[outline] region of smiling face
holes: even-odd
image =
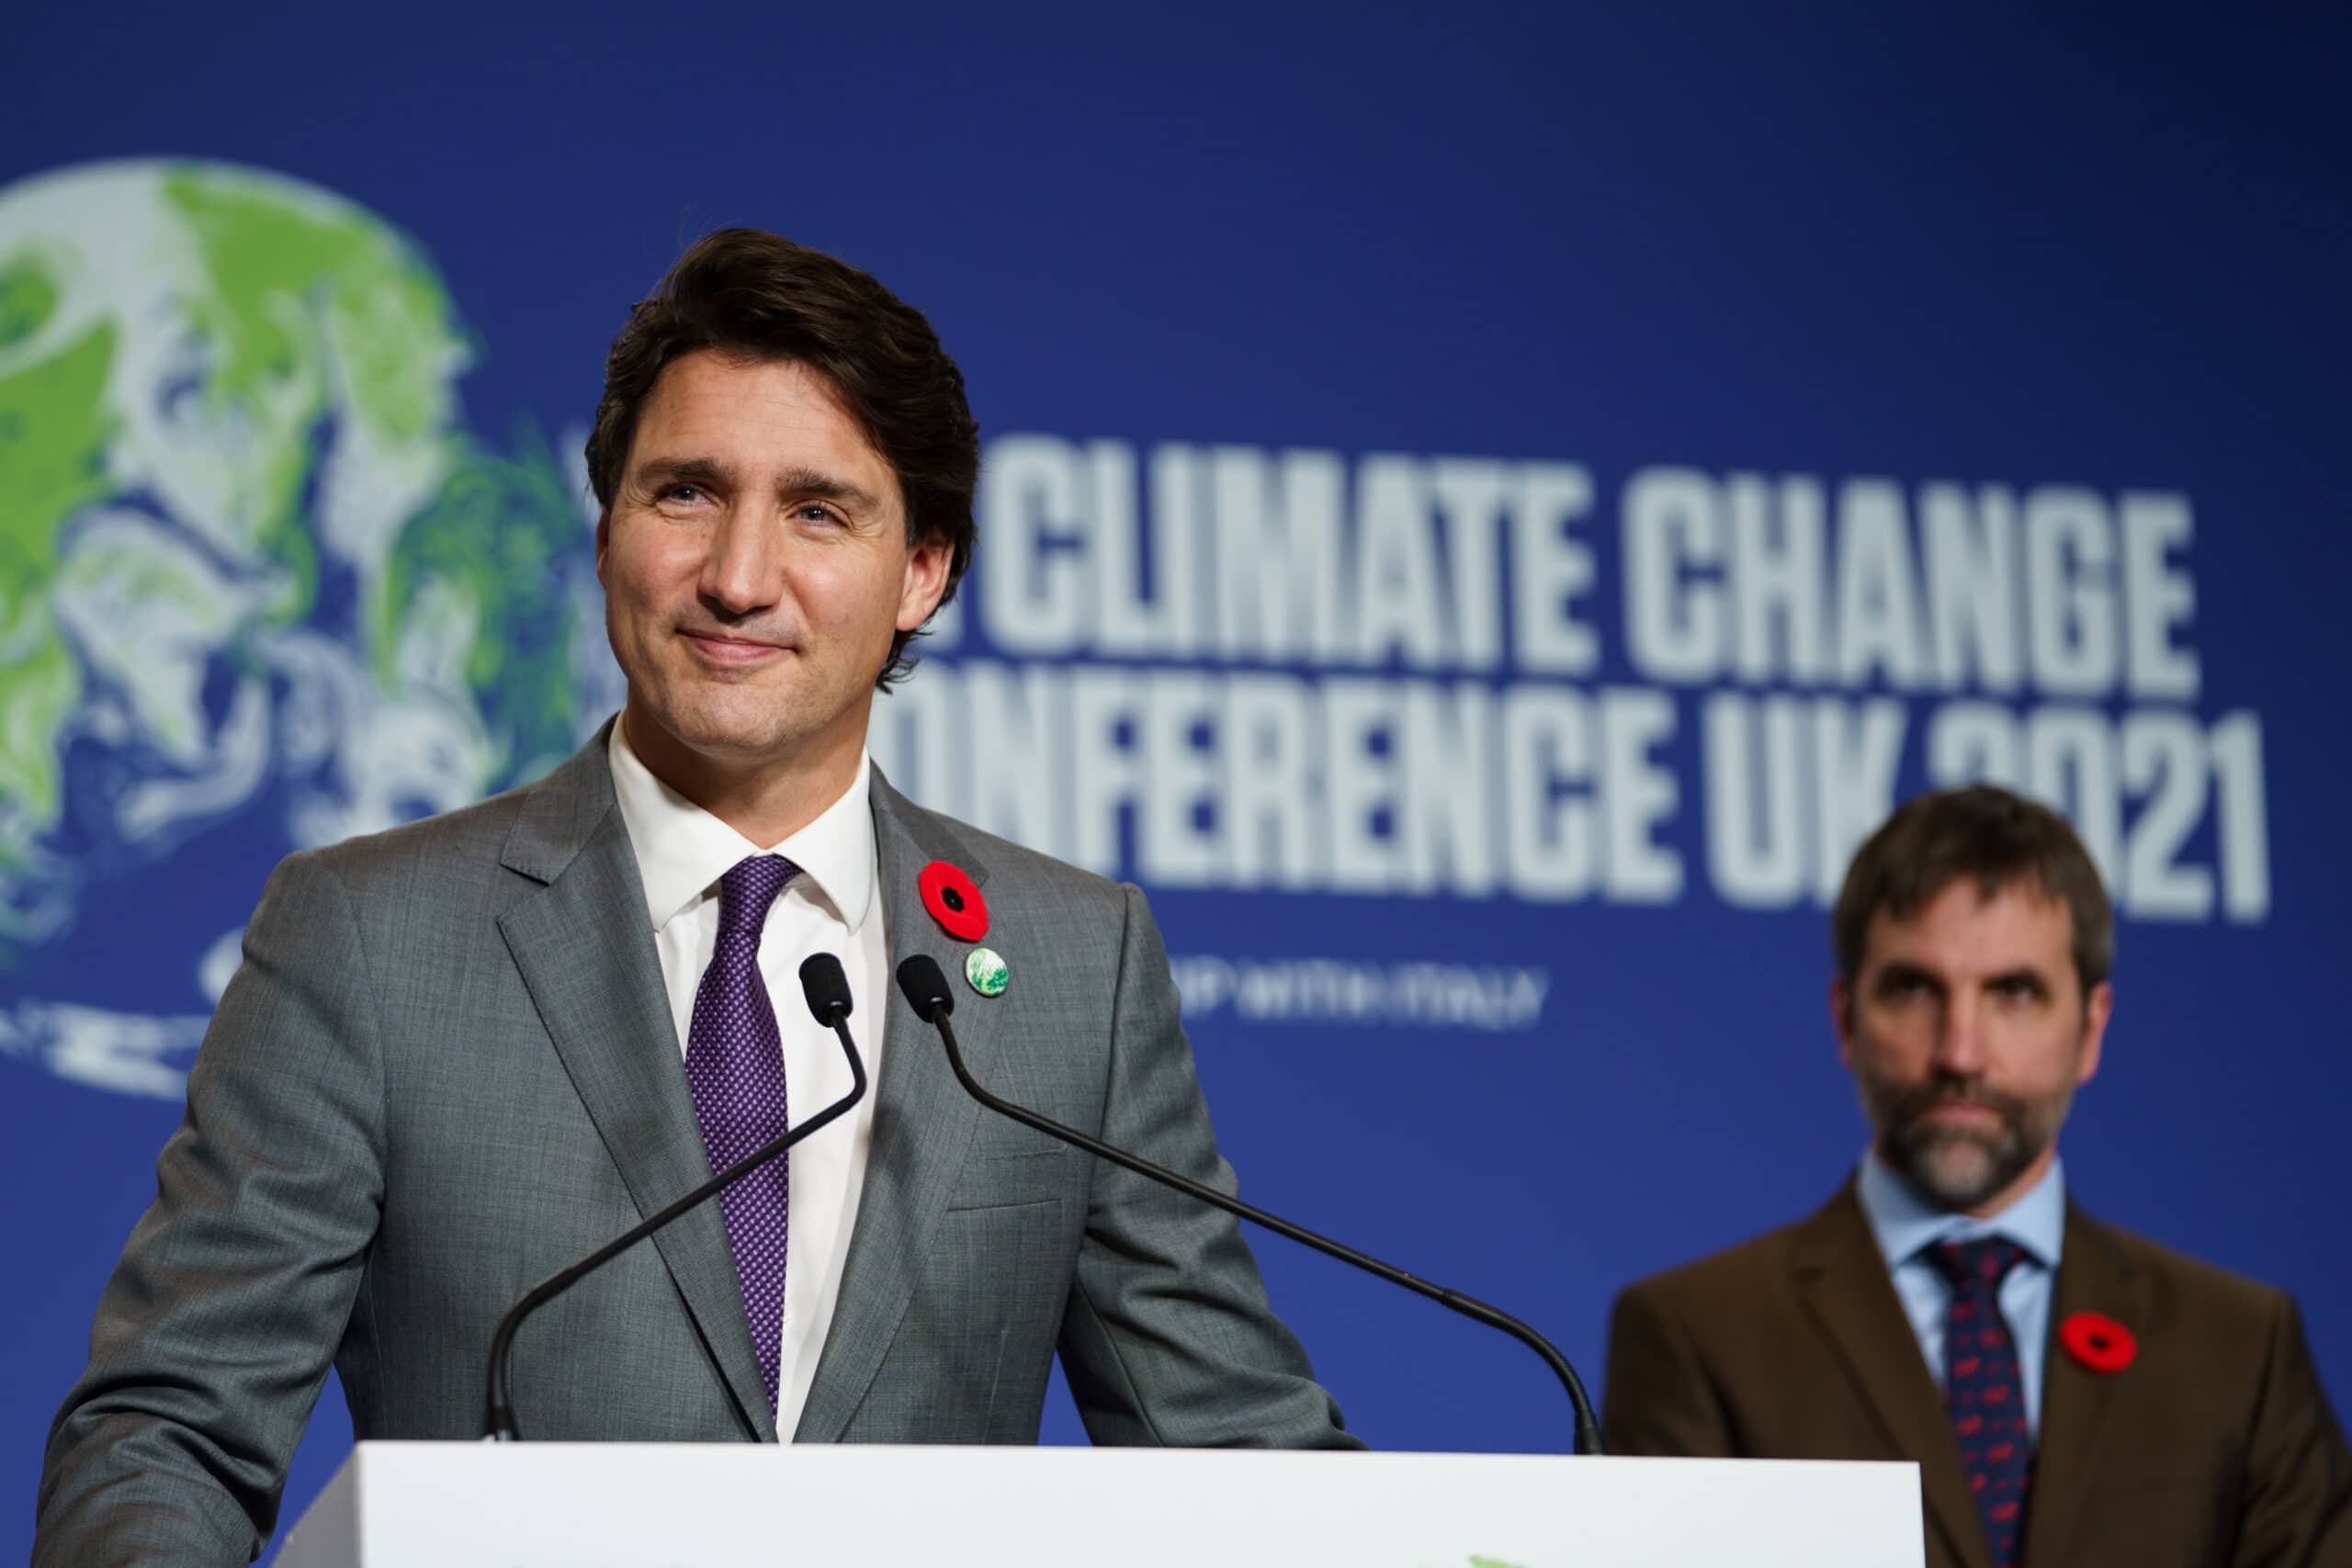
[[[2072,958],[2069,906],[2030,881],[2012,878],[1987,898],[1973,877],[1953,881],[1905,919],[1877,911],[1853,977],[1834,982],[1831,999],[1841,1058],[1854,1074],[1878,1154],[1920,1194],[1948,1209],[1979,1214],[1996,1213],[2030,1188],[2049,1168],[2072,1094],[2096,1074],[2113,993],[2104,981],[2085,995]]]
[[[666,367],[643,408],[620,481],[597,533],[597,570],[606,592],[608,636],[628,685],[624,720],[629,742],[657,776],[726,818],[718,800],[778,792],[828,806],[854,776],[876,683],[897,631],[917,628],[934,608],[945,581],[948,548],[938,541],[909,546],[904,504],[895,475],[818,375],[796,362],[749,361],[699,350]]]

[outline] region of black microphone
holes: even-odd
[[[970,1075],[947,1020],[954,1008],[953,992],[936,962],[920,953],[904,960],[895,971],[899,989],[917,1015],[939,1031],[953,1071],[966,1090],[984,1106],[1016,1122],[1405,1288],[1521,1340],[1544,1359],[1563,1382],[1575,1412],[1574,1452],[1581,1456],[1605,1453],[1598,1419],[1582,1382],[1561,1351],[1536,1330],[1500,1310],[1379,1260],[1194,1180],[996,1097]]]
[[[526,1292],[506,1313],[493,1333],[489,1359],[485,1438],[500,1442],[519,1440],[512,1406],[509,1359],[514,1333],[528,1315],[615,1257],[845,1113],[862,1099],[867,1089],[867,1075],[846,1022],[854,1005],[842,963],[832,953],[816,953],[805,960],[798,970],[808,1007],[817,1021],[838,1034],[854,1079],[849,1092],[812,1118],[795,1126],[716,1174],[710,1179],[599,1248]]]

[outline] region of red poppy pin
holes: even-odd
[[[953,938],[966,942],[978,942],[986,935],[989,924],[986,903],[971,878],[959,868],[944,861],[933,861],[919,874],[919,889],[925,908]]]
[[[2062,1343],[2070,1355],[2087,1369],[2103,1373],[2118,1372],[2129,1367],[2137,1356],[2137,1340],[2130,1329],[2117,1320],[2097,1312],[2076,1312],[2064,1320],[2060,1332]]]

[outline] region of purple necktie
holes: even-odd
[[[1925,1254],[1953,1288],[1945,1328],[1946,1394],[1969,1485],[1976,1499],[1995,1568],[2011,1568],[2016,1562],[2034,1450],[2023,1402],[2020,1366],[2012,1336],[1997,1300],[2002,1280],[2026,1255],[2017,1243],[1996,1235],[1971,1242],[1934,1244]]]
[[[785,1073],[776,1018],[756,962],[763,921],[774,900],[798,870],[792,863],[775,855],[743,859],[720,879],[719,927],[714,954],[698,985],[691,1021],[684,1066],[712,1170],[722,1169],[782,1134],[788,1126]],[[773,1158],[720,1191],[720,1203],[770,1409],[776,1407],[786,1254],[789,1156]]]

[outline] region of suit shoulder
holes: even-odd
[[[290,854],[281,863],[282,871],[327,873],[356,892],[423,874],[445,878],[469,866],[493,866],[513,829],[530,786],[523,785],[466,807]]]
[[[2269,1322],[2292,1306],[2291,1297],[2281,1288],[2218,1265],[2118,1225],[2094,1219],[2077,1210],[2073,1215],[2069,1247],[2086,1243],[2108,1248],[2116,1259],[2152,1277],[2159,1298],[2179,1309],[2223,1322],[2249,1325]]]
[[[1097,903],[1115,907],[1125,902],[1125,887],[1117,882],[914,803],[893,792],[892,807],[905,814],[920,840],[944,840],[960,847],[975,864],[985,869],[991,883],[1000,877],[1045,891],[1062,903]]]
[[[1805,1219],[1780,1226],[1689,1262],[1634,1280],[1621,1291],[1619,1300],[1665,1308],[1680,1317],[1718,1305],[1752,1301],[1764,1282],[1787,1278],[1793,1269],[1800,1234],[1814,1221]]]

